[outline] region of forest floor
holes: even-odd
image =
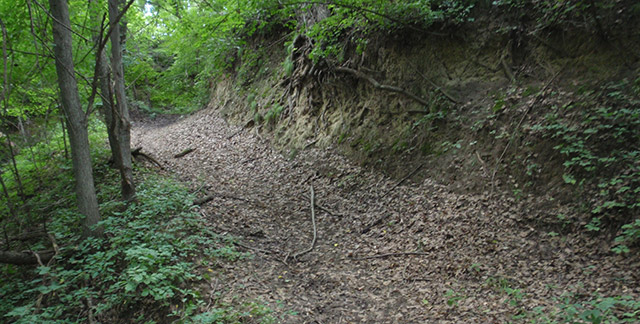
[[[245,301],[259,301],[269,306],[280,323],[504,323],[542,306],[547,313],[566,295],[571,300],[589,299],[595,291],[604,296],[627,295],[638,297],[638,258],[614,255],[597,239],[581,234],[546,232],[531,222],[525,201],[501,193],[457,194],[429,179],[418,183],[388,178],[373,170],[363,169],[331,149],[308,148],[288,157],[272,148],[269,142],[250,130],[228,125],[215,110],[206,109],[189,116],[175,117],[140,118],[134,123],[132,145],[141,147],[192,188],[201,197],[208,195],[214,198],[200,207],[204,223],[218,233],[232,235],[239,240],[238,250],[251,252],[254,257],[231,261],[220,260],[210,283],[211,308],[221,303],[239,304]],[[295,256],[311,247],[314,230],[311,216],[310,191],[312,186],[315,194],[317,233],[317,243],[309,253]],[[173,157],[190,148],[195,150],[179,158]],[[405,170],[410,175],[416,165]]]

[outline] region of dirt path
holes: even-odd
[[[220,293],[219,301],[256,300],[268,303],[281,323],[503,323],[521,310],[554,304],[553,297],[569,291],[578,295],[600,290],[601,294],[638,295],[638,275],[628,260],[606,253],[593,253],[598,249],[579,237],[563,235],[555,236],[535,229],[523,220],[540,211],[529,211],[512,198],[484,195],[458,195],[428,180],[418,184],[405,183],[391,190],[398,182],[357,166],[330,150],[308,149],[291,158],[285,158],[252,132],[229,126],[212,109],[179,119],[164,118],[137,122],[133,131],[133,146],[140,146],[193,186],[217,195],[202,207],[202,213],[217,232],[234,235],[256,256],[252,259],[219,263],[221,276],[212,287]],[[315,188],[316,208],[318,243],[313,251],[296,259],[295,254],[310,247],[313,233],[309,198],[310,184]],[[196,150],[180,158],[172,157],[188,148]],[[361,231],[378,220],[382,220],[365,233]],[[420,254],[385,255],[409,252]],[[417,166],[407,166],[408,173]]]

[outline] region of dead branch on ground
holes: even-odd
[[[430,254],[426,252],[398,252],[396,253],[388,253],[369,256],[354,258],[351,259],[354,260],[365,260],[370,259],[385,258],[390,257],[407,256],[411,255],[412,256],[425,256]]]
[[[315,207],[319,209],[320,210],[325,212],[331,216],[336,216],[341,217],[345,215],[338,213],[337,213],[317,203],[315,203]],[[303,194],[302,197],[306,199],[310,199],[310,197],[306,195]]]
[[[293,255],[293,258],[296,259],[299,257],[312,251],[315,247],[317,239],[317,229],[315,215],[315,197],[313,185],[311,185],[310,188],[310,192],[311,216],[313,228],[313,239],[309,248],[303,251],[297,253]]]
[[[24,251],[20,252],[12,251],[0,251],[0,263],[19,265],[30,265],[42,263],[50,261],[56,253],[54,250],[48,250],[44,251],[37,252],[31,251]]]
[[[390,189],[381,196],[378,198],[380,199],[384,198],[386,196],[394,190],[399,186],[405,181],[419,171],[424,165],[424,163],[421,164],[411,172],[404,177],[398,182]]]
[[[377,199],[379,200],[379,201],[390,193],[394,190],[404,182],[420,170],[424,165],[424,163],[422,163],[416,168],[411,172],[404,177],[398,182],[390,189]],[[384,214],[384,215],[368,225],[363,229],[362,229],[361,233],[364,234],[366,233],[386,219],[391,214]]]
[[[174,158],[180,158],[196,150],[193,148],[188,148],[175,155],[174,154]]]
[[[139,147],[132,150],[131,155],[135,158],[142,157],[146,159],[156,165],[161,169],[164,170],[164,167],[154,158],[147,154],[142,152],[142,147]]]
[[[241,133],[244,129],[244,127],[241,127],[240,129],[227,137],[228,140],[232,138]],[[249,124],[250,120],[249,122],[245,123],[245,126]]]
[[[242,201],[247,202],[252,202],[249,200],[244,198],[226,194],[216,193],[208,193],[207,196],[194,200],[193,205],[202,205],[212,200],[217,197],[224,198],[233,199]]]

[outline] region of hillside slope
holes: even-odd
[[[408,185],[354,164],[333,150],[313,148],[301,150],[295,158],[287,158],[272,149],[270,144],[249,131],[227,125],[216,110],[209,108],[187,117],[137,121],[133,129],[133,144],[142,147],[193,187],[200,195],[212,198],[199,209],[215,232],[237,236],[237,247],[252,253],[254,257],[233,262],[217,259],[213,278],[203,284],[211,297],[210,308],[251,301],[263,302],[273,310],[278,323],[502,323],[515,319],[566,316],[561,307],[576,303],[575,307],[591,309],[590,302],[602,302],[594,295],[639,298],[637,265],[632,258],[622,258],[611,253],[594,253],[593,241],[589,237],[573,234],[558,237],[532,227],[522,221],[523,214],[531,210],[524,203],[500,194],[457,194],[429,179]],[[317,243],[309,253],[295,256],[312,244],[314,228],[311,217],[310,188],[314,189]],[[181,158],[173,157],[187,148],[196,149]],[[613,304],[617,312],[625,310]]]
[[[605,31],[583,27],[558,25],[566,29],[540,28],[533,19],[515,20],[503,13],[479,12],[476,21],[420,35],[413,30],[369,36],[366,49],[360,53],[350,39],[345,40],[343,62],[309,58],[318,44],[304,34],[275,35],[255,37],[247,46],[251,55],[238,57],[234,70],[218,78],[213,84],[211,105],[233,123],[256,129],[292,157],[309,146],[336,148],[361,166],[369,166],[399,180],[419,165],[424,165],[411,179],[431,179],[459,193],[505,192],[516,199],[526,201],[535,213],[523,216],[536,228],[562,233],[580,230],[591,223],[605,242],[603,249],[611,248],[623,225],[634,222],[640,205],[640,176],[638,162],[640,135],[640,90],[639,35],[622,30],[618,21]],[[626,17],[631,26],[639,21]]]

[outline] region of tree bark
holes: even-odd
[[[83,237],[101,235],[101,229],[93,227],[100,221],[100,217],[93,176],[87,127],[88,123],[87,116],[82,109],[74,72],[74,66],[72,52],[72,44],[71,29],[67,0],[49,0],[50,8],[53,19],[52,24],[56,70],[58,78],[62,104],[66,119],[72,158],[77,203],[80,213],[85,216],[83,223]]]
[[[108,140],[112,156],[111,160],[113,161],[117,168],[119,168],[119,154],[115,154],[119,151],[117,138],[113,131],[115,127],[114,124],[115,121],[114,116],[115,106],[113,90],[111,85],[110,68],[108,59],[105,48],[100,46],[100,44],[103,40],[101,31],[94,34],[94,42],[99,53],[96,53],[96,66],[95,71],[102,101],[102,110],[105,120],[105,124],[107,128]],[[93,8],[91,19],[95,21],[100,21],[99,10]],[[99,2],[95,0],[89,0],[89,6],[100,6]]]
[[[112,31],[110,36],[111,44],[111,63],[113,79],[113,92],[115,96],[115,106],[112,101],[111,122],[108,121],[108,129],[112,133],[117,145],[112,145],[113,155],[114,161],[119,169],[121,174],[121,191],[123,198],[128,201],[135,198],[135,187],[133,178],[131,152],[130,139],[130,130],[131,126],[128,107],[125,93],[124,72],[122,61],[121,30],[121,25],[117,20],[119,13],[118,4],[119,0],[108,0],[110,25]]]

